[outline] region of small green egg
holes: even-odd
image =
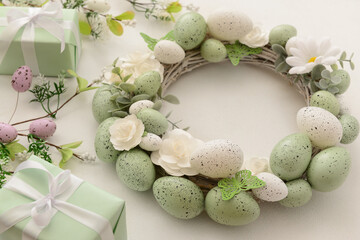
[[[250,223],[254,221],[259,217],[260,213],[260,209],[258,204],[252,197],[249,193],[243,191],[235,195],[232,199],[228,200],[223,200],[221,190],[218,186],[209,191],[206,197],[205,202],[205,209],[210,218],[216,222],[221,224],[233,226],[245,225]]]
[[[226,58],[227,54],[226,48],[223,43],[218,40],[214,39],[208,39],[202,43],[201,48],[201,56],[206,60],[210,62],[220,62]]]
[[[333,191],[342,185],[346,178],[350,170],[351,162],[350,155],[346,149],[341,147],[332,147],[321,151],[312,159],[308,169],[307,174],[308,181],[314,190],[325,192]]]
[[[142,94],[147,94],[151,96],[154,96],[158,91],[161,85],[161,77],[159,72],[155,71],[150,71],[143,74],[137,78],[136,79],[134,83],[137,89],[136,92],[137,95]]]
[[[297,31],[296,28],[291,25],[283,24],[284,25],[279,25],[273,28],[270,32],[269,37],[269,41],[271,45],[276,44],[282,45],[284,47],[289,39],[297,35]]]
[[[153,186],[153,193],[155,198],[161,207],[168,213],[173,216],[177,218],[184,219],[189,219],[193,218],[197,216],[203,211],[204,207],[204,196],[200,188],[196,184],[189,180],[181,177],[166,176],[168,177],[162,177],[156,180]]]
[[[112,124],[119,118],[115,117],[110,117],[103,121],[99,126],[96,133],[95,140],[95,150],[97,155],[99,159],[105,162],[114,162],[118,157],[120,153],[120,152],[115,149],[110,141],[110,134],[109,129]]]
[[[145,131],[152,133],[153,133],[159,136],[165,133],[168,128],[168,122],[164,115],[163,115],[159,112],[153,109],[149,108],[145,108],[145,109],[140,110],[136,115],[138,119],[140,119],[143,123],[145,127]]]
[[[308,202],[309,202],[312,196],[312,189],[309,183],[306,181],[302,179],[298,179],[286,183],[286,185],[288,189],[288,193],[287,197],[280,201],[278,202],[283,206],[292,208],[295,207],[299,207],[304,205]]]
[[[331,73],[331,77],[338,77],[342,80],[341,81],[339,84],[335,85],[339,90],[338,94],[343,94],[349,88],[350,84],[350,76],[347,71],[346,71],[342,69],[338,69],[340,70],[335,70],[332,72]]]
[[[359,133],[359,123],[357,119],[355,117],[348,114],[343,114],[339,119],[343,129],[343,135],[341,141],[341,143],[345,144],[349,144],[351,143],[358,137]]]
[[[135,148],[128,151],[123,151],[119,156],[116,163],[116,168],[117,174],[121,181],[125,183],[125,185],[131,189],[138,191],[145,191],[151,188],[155,180],[155,168],[148,154],[140,149]]]
[[[94,117],[98,123],[100,123],[106,119],[112,116],[111,112],[108,111],[113,110],[117,108],[117,106],[115,102],[110,99],[112,95],[111,91],[110,90],[110,86],[106,85],[103,86],[97,89],[96,93],[94,95],[92,103],[92,112]]]
[[[174,29],[174,37],[176,42],[185,50],[190,50],[195,48],[200,45],[205,38],[207,30],[207,25],[205,19],[199,14],[195,12],[189,12],[182,15],[176,22]]]
[[[279,142],[273,149],[270,158],[270,167],[273,173],[280,178],[287,181],[293,180],[299,178],[306,170],[310,162],[312,153],[312,147],[310,139],[304,134],[300,133],[296,133],[286,137]]]
[[[319,107],[324,109],[330,112],[336,116],[339,114],[340,110],[340,104],[337,98],[331,93],[327,91],[323,90],[322,90],[315,93],[311,96],[310,102],[310,106]]]

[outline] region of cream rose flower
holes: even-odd
[[[145,128],[143,122],[134,115],[129,115],[128,117],[122,118],[117,119],[109,128],[110,136],[110,140],[116,150],[123,151],[128,151],[133,148],[137,146],[141,141],[143,133]]]
[[[262,172],[271,172],[269,165],[269,160],[266,158],[254,157],[245,161],[244,166],[243,164],[243,169],[250,170],[254,176]]]
[[[145,52],[141,52],[137,51],[127,56],[127,58],[120,59],[120,63],[119,66],[122,71],[122,76],[126,76],[132,74],[132,76],[126,81],[129,83],[134,83],[135,79],[142,75],[143,74],[150,71],[155,71],[159,72],[161,77],[161,82],[163,78],[164,69],[163,65],[157,60],[156,60],[154,55],[153,52],[149,51]]]
[[[239,40],[242,44],[244,44],[252,48],[262,47],[266,45],[269,41],[269,34],[263,30],[260,26],[256,25],[252,30],[250,33],[249,33],[243,38]]]
[[[159,165],[164,168],[167,173],[173,176],[181,176],[186,175],[191,176],[196,175],[199,173],[191,167],[190,160],[191,155],[199,146],[203,144],[202,140],[195,139],[192,135],[185,131],[180,129],[175,129],[168,132],[164,135],[162,144],[159,150],[152,153],[151,155],[151,159],[154,164]]]

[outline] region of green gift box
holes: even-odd
[[[11,185],[11,180],[16,180],[21,182],[12,182],[13,186],[21,185],[20,183],[29,185],[43,195],[48,196],[50,191],[49,187],[51,180],[49,180],[48,174],[52,174],[55,178],[70,172],[65,172],[59,168],[33,155],[31,158],[21,165],[36,164],[48,171],[48,172],[33,168],[19,169],[20,165],[12,178],[0,191],[0,232],[4,231],[0,236],[1,240],[35,239],[44,240],[97,240],[101,239],[99,233],[71,217],[64,211],[55,204],[52,210],[58,209],[50,219],[48,225],[40,228],[38,237],[31,236],[28,238],[23,238],[23,233],[27,225],[31,225],[29,222],[34,220],[32,216],[27,217],[12,226],[13,223],[7,223],[12,220],[14,215],[11,211],[20,209],[27,204],[32,204],[36,201],[12,189],[6,185]],[[125,202],[122,200],[68,173],[71,179],[71,184],[74,184],[74,178],[78,179],[79,183],[78,187],[73,187],[73,191],[66,200],[66,204],[81,208],[81,210],[88,211],[106,220],[109,224],[111,236],[118,240],[127,240],[125,210]],[[86,220],[90,218],[84,215],[79,217]],[[100,222],[95,222],[96,225],[101,225]],[[99,232],[106,231],[101,228]],[[107,238],[101,240],[109,240]]]
[[[76,70],[80,55],[81,45],[78,21],[78,15],[76,10],[70,9],[61,9],[61,4],[57,9],[62,19],[45,16],[42,20],[49,22],[55,22],[61,27],[65,48],[61,53],[61,41],[51,33],[55,27],[50,27],[46,30],[34,21],[34,36],[31,38],[23,36],[26,24],[17,30],[15,36],[11,39],[10,35],[5,30],[6,28],[17,29],[13,26],[17,24],[9,22],[8,17],[9,11],[21,11],[30,15],[34,11],[40,11],[45,8],[0,7],[0,74],[12,75],[17,68],[23,65],[28,65],[33,71],[35,75],[40,73],[46,76],[58,76],[60,72],[69,69]],[[10,38],[11,43],[8,46],[6,45]],[[50,5],[55,5],[52,1]],[[54,21],[49,21],[50,18]]]

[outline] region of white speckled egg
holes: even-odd
[[[180,45],[173,41],[167,40],[160,40],[155,46],[154,50],[154,54],[157,60],[158,60],[162,63],[169,64],[174,64],[179,62],[183,60],[185,56],[185,52]]]
[[[253,28],[253,24],[250,18],[245,14],[241,12],[235,10],[227,9],[220,9],[210,14],[208,18],[207,23],[211,36],[219,40],[230,41],[235,41],[240,39],[247,35]]]
[[[298,111],[297,116],[297,124],[299,129],[303,132],[308,135],[313,145],[319,148],[323,149],[328,147],[333,146],[339,143],[342,137],[343,131],[342,126],[340,122],[333,114],[328,111],[318,107],[304,107]]]
[[[228,140],[219,139],[217,140],[209,141],[192,153],[191,158],[191,164],[199,173],[209,177],[216,178],[225,178],[230,176],[234,174],[240,170],[242,166],[243,162],[243,153],[240,147]]]
[[[263,180],[266,184],[266,186],[260,187],[262,188],[252,189],[253,194],[258,198],[262,200],[272,202],[279,201],[283,199],[287,196],[288,192],[288,190],[286,184],[278,177],[273,174],[265,172],[256,175],[259,179]]]
[[[147,135],[143,137],[139,145],[141,148],[147,151],[155,151],[159,150],[162,143],[162,139],[158,136],[155,134],[151,133],[147,133]]]
[[[132,104],[129,109],[129,113],[132,114],[137,114],[141,110],[145,108],[151,108],[155,105],[154,104],[152,101],[148,100],[140,100],[142,101],[138,101]]]
[[[9,143],[16,139],[16,138],[18,134],[17,130],[12,125],[5,123],[0,123],[0,143]]]

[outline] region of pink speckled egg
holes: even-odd
[[[40,119],[32,122],[29,127],[29,132],[32,134],[36,135],[36,136],[44,139],[53,135],[56,129],[56,124],[50,119]]]
[[[0,123],[0,142],[3,143],[7,143],[11,142],[16,139],[16,138],[18,134],[16,129],[12,125],[4,123]]]
[[[28,90],[31,86],[32,78],[32,72],[29,66],[21,66],[15,71],[12,77],[12,81],[11,82],[14,89],[19,92],[24,92]]]

